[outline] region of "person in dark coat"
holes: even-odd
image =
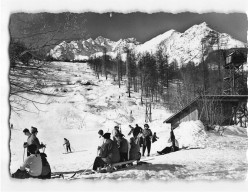
[[[146,147],[148,152],[147,156],[150,156],[151,144],[152,132],[149,128],[149,125],[147,124],[144,125],[144,130],[142,131],[143,137],[142,135],[143,139],[143,145],[142,156],[144,156],[146,149]]]
[[[172,145],[170,147],[166,147],[162,150],[161,151],[157,151],[157,153],[161,155],[169,153],[178,151],[179,150],[179,146],[178,142],[175,137],[173,130],[171,130],[170,135],[170,137],[168,141],[170,143],[171,141]]]
[[[162,150],[161,151],[157,151],[157,153],[161,155],[166,154],[173,152],[179,151],[178,143],[176,139],[175,142],[175,146],[173,147],[174,146],[166,147]]]
[[[103,136],[105,140],[104,139],[104,143],[99,150],[99,154],[95,159],[95,160],[93,164],[93,170],[97,170],[97,168],[101,168],[105,166],[103,165],[109,164],[116,163],[120,161],[120,157],[119,150],[117,144],[117,143],[110,139],[110,134],[112,133],[105,133]]]
[[[141,156],[140,149],[140,137],[136,136],[138,137],[131,137],[130,140],[130,147],[129,156],[129,160],[140,160]]]
[[[176,141],[175,136],[172,128],[170,134],[170,139],[172,143],[172,150],[174,151],[176,146],[175,143],[175,139]]]
[[[120,162],[123,162],[128,160],[128,141],[125,139],[123,134],[119,134],[117,137],[117,142],[119,150],[120,156]]]
[[[66,145],[67,154],[70,150],[71,153],[70,143],[68,139],[64,138],[64,142],[66,142],[62,145]]]
[[[39,153],[39,149],[44,148],[45,146],[44,144],[40,144],[39,139],[36,137],[38,132],[37,128],[33,127],[31,127],[31,134],[29,130],[25,128],[23,131],[23,132],[27,137],[28,135],[27,142],[24,143],[23,147],[26,148],[30,145],[34,144],[35,145],[37,146],[37,153]],[[27,152],[27,156],[31,155],[29,154],[31,153]]]
[[[128,126],[132,129],[131,130],[128,134],[129,135],[131,135],[131,132],[135,138],[136,137],[141,133],[142,133],[142,129],[137,123],[135,127],[135,128],[130,125]]]

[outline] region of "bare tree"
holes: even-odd
[[[9,25],[10,41],[9,51],[10,63],[9,77],[10,87],[9,99],[12,111],[16,112],[25,111],[30,111],[26,108],[27,102],[31,102],[39,111],[37,104],[45,104],[45,102],[40,102],[31,97],[36,94],[43,95],[59,95],[57,94],[45,92],[44,89],[50,86],[55,82],[59,82],[59,78],[57,78],[50,62],[45,61],[47,53],[51,47],[55,45],[63,39],[65,39],[72,35],[74,31],[78,26],[74,23],[77,21],[75,17],[68,13],[63,14],[63,17],[59,23],[57,16],[53,18],[52,17],[53,23],[49,23],[47,19],[48,14],[44,13],[36,14],[30,14],[21,13],[17,14],[11,14]],[[61,22],[63,18],[65,22]],[[76,28],[69,28],[74,27]]]

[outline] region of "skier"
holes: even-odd
[[[45,178],[49,178],[51,177],[51,173],[50,166],[47,161],[47,163],[46,166],[49,166],[49,170],[48,169],[47,167],[46,171],[42,171],[46,168],[43,165],[41,154],[37,154],[37,146],[34,144],[30,144],[32,145],[28,145],[27,148],[30,154],[30,156],[28,156],[24,162],[16,172],[12,174],[12,177],[15,178],[23,179],[31,177],[36,178],[44,179]],[[50,170],[50,173],[49,171]]]
[[[128,141],[125,139],[123,134],[118,134],[117,137],[117,142],[119,150],[120,156],[120,162],[123,162],[128,160]]]
[[[158,138],[159,139],[159,137],[157,137],[157,136],[155,131],[152,137],[152,143],[156,142]]]
[[[35,144],[37,147],[37,153],[39,153],[39,149],[46,147],[45,146],[45,145],[41,143],[40,145],[39,139],[36,136],[38,132],[37,129],[38,128],[32,127],[31,128],[31,134],[30,132],[26,127],[23,131],[23,132],[27,137],[28,135],[27,142],[24,143],[23,147],[26,148],[30,145]],[[31,153],[27,152],[27,156],[31,155],[29,154]]]
[[[63,146],[66,145],[67,154],[70,150],[71,153],[70,143],[68,139],[64,138],[64,142],[65,142],[63,145]]]
[[[144,130],[142,131],[143,135],[143,145],[142,156],[144,156],[146,148],[147,148],[148,153],[147,156],[150,156],[151,144],[152,132],[149,128],[149,125],[147,124],[144,125]]]
[[[101,168],[105,166],[103,165],[115,163],[119,162],[120,158],[120,156],[118,148],[117,143],[110,139],[110,137],[111,133],[106,133],[103,135],[104,139],[104,143],[101,147],[99,153],[99,154],[95,159],[94,163],[93,164],[93,169],[95,172],[98,168],[102,169]]]

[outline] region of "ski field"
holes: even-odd
[[[156,132],[159,140],[151,145],[151,157],[142,157],[141,161],[148,163],[138,166],[133,166],[110,173],[82,174],[87,169],[92,169],[92,165],[97,154],[97,148],[99,141],[98,130],[102,129],[106,132],[112,132],[115,125],[119,125],[126,139],[131,138],[127,135],[130,130],[129,125],[135,126],[136,123],[143,127],[145,123],[145,106],[140,104],[140,94],[132,92],[129,99],[124,78],[120,89],[111,76],[106,80],[103,76],[98,80],[96,76],[86,63],[77,63],[53,62],[50,68],[58,78],[54,80],[50,88],[45,89],[46,92],[53,92],[58,94],[58,97],[37,95],[29,97],[38,102],[42,102],[44,104],[38,104],[27,103],[26,108],[31,112],[22,112],[18,115],[12,111],[10,117],[10,124],[13,124],[13,128],[10,132],[10,173],[15,172],[23,162],[23,155],[24,151],[23,144],[28,139],[22,132],[25,127],[29,129],[33,126],[38,128],[38,137],[40,141],[47,145],[45,151],[49,163],[53,172],[60,172],[64,173],[64,178],[53,178],[57,180],[77,180],[81,179],[94,180],[116,180],[120,181],[124,180],[139,181],[146,180],[185,181],[200,180],[213,181],[224,180],[241,181],[246,179],[248,165],[246,156],[248,145],[248,141],[246,129],[241,127],[233,126],[227,127],[222,137],[216,132],[204,132],[201,121],[191,121],[182,123],[175,131],[175,135],[180,147],[186,148],[176,152],[164,155],[158,156],[156,152],[171,144],[168,141],[170,133],[170,126],[162,122],[173,114],[160,105],[152,106],[152,122],[148,124],[153,133]],[[66,154],[63,145],[65,137],[71,142],[72,153]],[[71,177],[77,171],[81,172]]]

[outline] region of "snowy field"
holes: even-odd
[[[97,154],[97,146],[99,142],[97,133],[99,129],[111,132],[115,125],[119,125],[125,136],[129,139],[127,135],[130,130],[129,124],[134,126],[136,123],[143,127],[145,120],[145,106],[140,104],[140,95],[137,93],[132,93],[129,99],[126,88],[123,81],[120,89],[112,77],[107,80],[101,76],[99,81],[91,69],[84,63],[70,63],[54,62],[52,68],[61,80],[56,86],[46,89],[46,91],[59,93],[62,97],[42,96],[38,96],[28,97],[38,101],[47,103],[45,104],[37,104],[38,109],[31,103],[27,104],[27,109],[33,112],[23,112],[18,115],[12,112],[10,118],[10,123],[15,127],[11,130],[10,145],[10,172],[13,173],[19,168],[23,160],[23,143],[27,138],[22,132],[24,128],[37,127],[39,132],[38,135],[39,140],[47,146],[45,150],[53,172],[65,172],[85,170],[92,167],[93,162]],[[117,180],[198,180],[245,180],[248,167],[246,156],[248,141],[246,129],[235,126],[227,127],[222,137],[216,132],[205,132],[200,121],[182,123],[175,131],[175,135],[179,142],[180,147],[185,148],[177,152],[161,156],[157,156],[157,151],[162,149],[166,146],[171,146],[167,141],[169,137],[170,127],[168,124],[164,124],[163,121],[173,114],[161,106],[157,105],[152,107],[152,122],[149,124],[152,131],[157,133],[159,140],[151,145],[151,157],[143,157],[142,160],[149,163],[141,166],[131,167],[111,173],[102,173],[90,175],[77,175],[72,179],[76,180],[81,179],[100,180],[104,179]],[[65,149],[63,145],[64,138],[70,139],[73,153],[65,154]]]

